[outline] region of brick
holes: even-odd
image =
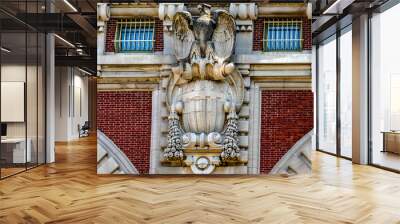
[[[313,128],[313,96],[312,91],[300,90],[264,90],[261,94],[261,125],[260,148],[260,173],[265,174],[269,173],[274,166],[290,149],[295,143]]]
[[[311,20],[306,17],[303,17],[302,34],[303,32],[303,50],[311,50],[312,48],[312,39],[311,24]]]
[[[164,35],[163,28],[163,22],[161,20],[157,19],[155,19],[155,40],[154,51],[160,51],[162,52],[164,47],[163,44],[164,44],[163,35]]]
[[[264,22],[265,18],[259,18],[254,21],[253,39],[253,51],[262,51],[263,49],[262,43],[264,27]]]
[[[113,18],[109,18],[111,19],[107,22],[106,34],[106,38],[105,51],[108,52],[114,52],[115,50],[114,42],[115,38],[116,26],[117,19]]]
[[[140,174],[148,174],[149,170],[150,154],[151,132],[152,100],[152,93],[148,91],[141,91],[123,92],[110,91],[106,92],[98,92],[97,99],[97,128],[107,135],[126,155],[134,165]]]

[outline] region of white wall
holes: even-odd
[[[70,84],[68,73],[68,67],[55,67],[55,87],[56,85],[55,92],[55,141],[63,141],[67,140],[68,132],[67,117],[69,116],[68,111],[69,104],[68,103],[69,98],[68,94],[69,82]]]
[[[77,74],[75,69],[74,81],[73,83],[74,89],[72,99],[74,99],[72,111],[71,127],[72,127],[70,135],[74,138],[79,138],[78,125],[83,125],[85,121],[88,121],[88,78],[86,77],[81,76],[82,73],[80,72]]]
[[[25,82],[26,70],[26,69],[25,65],[14,65],[11,64],[7,65],[2,65],[1,68],[1,81],[12,81]],[[25,137],[25,122],[7,122],[7,136],[10,137]],[[27,93],[27,97],[34,96],[36,97],[36,91],[33,95],[33,93]],[[34,68],[29,66],[28,66],[28,72]],[[1,110],[5,110],[8,108],[1,108]],[[28,116],[28,120],[32,120],[29,118]]]
[[[45,98],[44,93],[44,75],[40,66],[34,66],[22,64],[3,64],[1,67],[1,82],[24,82],[26,85],[26,108],[25,105],[21,108],[21,112],[26,114],[26,120],[19,122],[6,122],[7,126],[7,138],[25,138],[26,135],[29,140],[32,154],[32,162],[36,162],[37,157],[40,163],[44,163],[45,133],[44,102]],[[3,108],[0,110],[10,110],[10,108]],[[2,95],[2,98],[7,96]]]
[[[55,112],[56,126],[55,141],[67,141],[79,138],[78,125],[83,125],[88,119],[88,78],[81,72],[77,69],[72,67],[56,67],[56,82],[55,105]]]

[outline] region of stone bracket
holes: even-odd
[[[110,18],[110,7],[108,3],[98,3],[97,6],[97,22],[98,32],[104,32],[105,21],[106,23]]]
[[[177,12],[184,11],[186,10],[186,6],[185,8],[184,3],[160,3],[159,6],[159,19],[163,21],[163,28],[164,32],[171,32],[172,30],[172,20],[174,16]]]
[[[229,9],[230,14],[236,19],[245,20],[253,20],[257,19],[258,13],[257,5],[254,3],[231,3]]]
[[[231,3],[229,9],[229,11],[236,21],[236,31],[239,32],[249,32],[253,31],[253,20],[257,19],[258,13],[258,9],[256,4],[254,3]]]

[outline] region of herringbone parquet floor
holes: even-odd
[[[371,167],[353,165],[348,161],[320,153],[316,153],[313,158],[313,174],[309,176],[281,177],[260,176],[220,177],[147,177],[119,176],[96,176],[96,148],[95,139],[91,137],[81,141],[57,145],[57,163],[40,167],[22,174],[0,181],[0,223],[153,223],[287,223],[366,223],[377,224],[400,223],[400,175]]]

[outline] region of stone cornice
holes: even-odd
[[[111,6],[110,12],[112,17],[128,17],[141,16],[158,17],[158,5],[154,3],[112,3]]]
[[[312,6],[311,3],[257,3],[231,3],[229,7],[229,12],[238,20],[254,20],[258,17],[290,15],[306,16],[311,19]],[[177,11],[185,9],[191,11],[191,9],[186,9],[185,3],[162,3],[158,4],[154,3],[114,3],[110,4],[104,3],[99,3],[100,7],[105,7],[101,5],[108,5],[111,17],[117,17],[146,16],[157,17],[164,21],[170,20]],[[100,15],[104,15],[103,11]],[[107,21],[103,19],[100,21]]]
[[[306,3],[308,4],[302,3],[266,3],[264,4],[259,4],[258,7],[258,13],[259,17],[280,16],[307,16],[310,20],[312,16],[312,7],[311,3]]]

